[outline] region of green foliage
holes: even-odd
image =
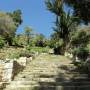
[[[88,30],[78,30],[78,31],[74,33],[74,34],[71,38],[71,44],[76,47],[86,46],[90,40],[90,31]]]
[[[55,47],[62,47],[64,43],[62,39],[61,39],[55,43]]]
[[[46,45],[46,41],[48,40],[46,40],[44,35],[42,34],[37,34],[33,39],[32,41],[34,46],[41,47],[45,47]]]
[[[18,52],[11,52],[13,53],[9,53],[7,57],[7,58],[12,59],[18,59],[20,57],[20,53]]]
[[[20,57],[27,57],[28,58],[32,56],[30,52],[30,48],[29,50],[25,49],[27,50],[22,50],[24,51],[20,52],[20,55],[19,53]]]
[[[87,47],[88,49],[90,54],[90,40],[88,44],[87,43]]]
[[[7,50],[5,54],[5,58],[12,59],[18,59],[20,57],[30,57],[31,55],[30,51],[22,48],[21,49],[17,48],[18,49],[14,48],[10,48],[12,49]]]
[[[4,37],[3,39],[0,35],[0,48],[3,48],[5,44],[5,42]]]
[[[49,44],[48,44],[50,48],[54,48],[54,53],[56,54],[60,54],[64,52],[62,52],[64,44],[64,43],[63,39],[58,38],[57,34],[55,33],[51,35],[51,39],[49,40]]]
[[[27,50],[30,50],[31,53],[38,53],[36,52],[41,53],[48,53],[49,49],[49,47],[34,47],[28,46]]]
[[[22,15],[21,17],[22,13],[21,10],[17,9],[19,10],[16,10],[11,13],[6,13],[10,16],[11,16],[17,28],[18,28],[18,27],[22,22]]]
[[[73,52],[74,56],[76,56],[81,60],[86,60],[89,54],[89,52],[88,48],[82,47],[78,48],[74,48]]]
[[[62,0],[46,0],[46,2],[45,2],[48,10],[56,14],[57,15],[61,15],[62,13],[62,6],[61,8],[62,4]]]
[[[12,45],[12,42],[14,37],[16,33],[16,31],[19,25],[22,23],[21,12],[20,10],[17,10],[12,13],[6,13],[0,12],[0,35],[4,37],[7,41],[9,44],[10,45]]]
[[[86,60],[90,52],[89,46],[90,36],[90,28],[85,27],[85,28],[78,30],[72,34],[71,39],[71,47],[73,50],[72,49],[74,56],[76,56],[81,60]]]
[[[11,17],[5,13],[2,13],[1,11],[0,16],[0,35],[6,39],[9,43],[10,45],[12,41],[12,39],[14,36],[16,31],[16,27],[12,18],[13,17]]]
[[[11,59],[15,59],[16,57],[16,59],[20,57],[20,52],[21,54],[22,50],[11,48],[6,50],[4,51],[6,51],[5,54],[5,58]]]
[[[77,17],[72,16],[70,12],[70,10],[67,14],[64,9],[64,4],[62,0],[47,0],[46,3],[46,5],[48,9],[49,10],[56,15],[56,18],[55,27],[53,28],[55,33],[54,34],[52,37],[57,38],[54,40],[59,39],[57,40],[62,39],[63,39],[64,42],[63,47],[65,47],[66,50],[66,47],[70,41],[70,33],[74,30],[76,30],[76,27],[74,26],[77,26],[79,22],[79,18]],[[57,43],[59,43],[58,40]]]
[[[25,27],[25,35],[27,39],[27,44],[31,43],[30,42],[31,37],[32,39],[32,29],[29,27]]]
[[[13,39],[13,45],[16,46],[26,46],[27,44],[27,39],[25,35],[23,34],[19,34],[21,35],[16,35]]]
[[[89,24],[87,23],[90,22],[90,1],[88,0],[64,0],[65,3],[69,5],[67,6],[71,6],[73,8],[74,12],[73,14],[76,16],[80,17],[82,23],[82,19],[85,23],[85,24]]]

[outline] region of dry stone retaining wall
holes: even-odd
[[[9,82],[13,79],[14,79],[15,74],[16,75],[21,71],[22,71],[29,61],[30,62],[32,59],[32,57],[28,58],[24,57],[20,57],[19,59],[9,60],[10,59],[3,61],[5,60],[0,60],[0,83],[3,82],[1,83],[6,82],[4,83]],[[1,86],[0,85],[0,87],[1,87]]]

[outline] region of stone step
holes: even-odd
[[[60,78],[55,79],[53,78],[28,78],[26,79],[25,77],[25,80],[28,80],[31,82],[37,82],[42,84],[46,84],[45,83],[49,85],[49,84],[52,85],[68,85],[66,86],[71,85],[69,86],[76,85],[90,85],[90,81],[87,79],[85,79],[81,80],[83,79],[79,80],[71,80],[73,81],[67,80],[63,80]],[[20,80],[18,79],[15,81],[18,82],[17,80]],[[22,81],[19,82],[24,82],[24,80]]]
[[[90,82],[77,82],[67,81],[63,81],[61,82],[39,82],[39,84],[45,86],[43,85],[52,86],[83,86],[88,85],[89,87],[90,83]]]
[[[55,79],[53,78],[38,78],[40,77],[34,78],[27,77],[24,79],[20,78],[22,79],[18,78],[20,79],[16,78],[18,79],[14,81],[20,80],[24,80],[35,81],[40,82],[38,81],[50,82],[55,82]]]
[[[28,71],[24,71],[22,72],[27,73],[38,72],[45,72],[49,73],[52,72],[56,72],[56,70],[32,70]]]
[[[16,86],[18,87],[12,86],[4,90],[90,90],[90,85],[88,86],[89,85],[81,86],[52,86],[42,85],[38,86],[40,85],[29,86],[31,85],[25,86],[21,86],[23,85],[20,86]]]
[[[16,84],[16,86],[21,85],[34,85],[38,83],[34,81],[12,81],[11,86],[15,86]]]
[[[44,74],[51,75],[57,75],[57,72],[47,72],[43,71],[45,72],[23,72],[20,74],[25,75],[40,75]]]
[[[52,69],[48,67],[49,68],[45,68],[39,69],[40,68],[34,69],[35,68],[31,69],[29,66],[30,69],[26,69],[23,71],[29,71],[27,70],[32,71],[37,71],[48,70],[52,71],[56,69],[57,68],[52,68]]]
[[[10,86],[3,90],[32,90],[37,87],[39,87],[39,85],[21,85],[17,86]]]

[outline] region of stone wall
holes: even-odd
[[[4,66],[3,69],[2,81],[8,82],[6,81],[11,81],[13,76],[13,71],[14,67],[13,69],[14,65],[14,62],[12,61],[8,62],[7,62],[2,65]]]
[[[22,71],[29,61],[30,62],[32,59],[32,57],[28,58],[24,57],[20,57],[19,59],[10,60],[8,59],[4,61],[5,60],[1,61],[3,60],[0,60],[0,82],[9,82],[13,79],[14,79],[15,76],[21,71]]]
[[[3,73],[3,64],[0,63],[0,83],[2,81]]]

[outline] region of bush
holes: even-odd
[[[11,59],[16,59],[14,58],[18,59],[20,56],[20,52],[18,51],[12,51],[14,52],[9,52],[6,54],[6,58]]]
[[[11,50],[6,50],[6,58],[12,59],[16,58],[17,59],[20,57],[31,57],[31,55],[30,51],[29,51],[25,49],[15,49],[17,50],[13,49],[9,49]]]
[[[20,52],[20,57],[27,57],[28,58],[32,56],[30,52],[27,50],[22,50],[24,51]]]
[[[54,54],[62,54],[63,52],[63,47],[64,43],[62,39],[61,39],[55,43],[54,46]]]
[[[81,60],[86,60],[89,54],[89,52],[88,48],[82,47],[78,48],[75,48],[73,51],[74,56],[76,56]]]
[[[49,51],[49,47],[34,47],[28,46],[27,49],[30,53],[37,53],[35,52],[42,53],[48,53]]]
[[[0,48],[4,47],[5,43],[4,37],[3,39],[0,35]]]
[[[73,36],[71,38],[71,42],[72,46],[78,47],[81,46],[86,46],[90,40],[90,32],[86,30],[87,31],[83,30],[78,30],[80,31],[75,32]]]

